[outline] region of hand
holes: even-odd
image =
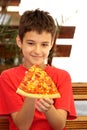
[[[36,109],[40,112],[44,112],[43,113],[48,111],[50,109],[54,102],[53,99],[45,98],[47,99],[38,99],[36,103],[36,107],[35,105]]]

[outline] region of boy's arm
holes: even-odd
[[[41,112],[43,112],[51,126],[52,126],[53,130],[61,130],[65,127],[67,116],[67,111],[66,111],[62,109],[56,109],[53,104],[53,100],[51,99],[41,99],[38,101],[37,99],[36,108],[37,110]]]
[[[18,129],[23,130],[28,130],[31,125],[31,123],[32,123],[35,110],[35,107],[36,99],[32,98],[26,98],[22,107],[20,110],[20,111],[12,113],[11,115],[13,120],[16,125]]]
[[[65,126],[66,125],[67,113],[65,110],[61,109],[56,110],[54,106],[52,106],[48,111],[44,113],[45,115],[48,120],[48,121],[51,125],[53,129],[54,130],[63,130],[63,129]]]

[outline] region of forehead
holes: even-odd
[[[48,40],[49,41],[50,39],[50,42],[52,38],[51,33],[49,33],[45,31],[41,32],[43,33],[39,33],[36,31],[29,31],[31,32],[26,32],[24,38],[24,39],[35,40],[41,40],[39,39],[44,40]]]

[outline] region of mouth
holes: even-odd
[[[32,55],[32,57],[37,58],[42,58],[42,56],[38,55]]]

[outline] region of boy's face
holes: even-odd
[[[22,44],[19,38],[19,36],[17,42],[18,46],[22,49],[22,51],[24,58],[24,66],[28,68],[29,67],[30,67],[35,64],[42,65],[44,64],[46,58],[48,57],[50,49],[51,49],[52,45],[52,39],[51,34],[44,31],[40,34],[39,34],[35,31],[29,31],[31,32],[27,32],[24,37],[23,40]]]

